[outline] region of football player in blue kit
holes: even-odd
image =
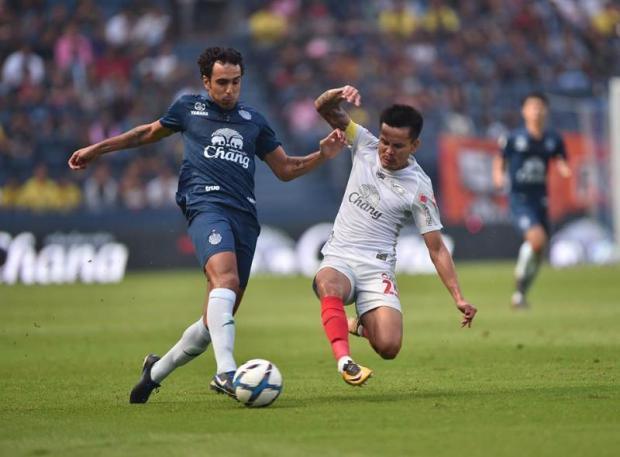
[[[524,120],[524,127],[517,129],[501,142],[502,153],[496,157],[493,164],[493,180],[496,188],[503,188],[505,184],[505,170],[507,169],[510,182],[509,202],[514,225],[523,235],[524,239],[519,251],[515,272],[516,286],[512,298],[512,306],[517,309],[528,307],[526,295],[537,274],[549,236],[547,185],[548,167],[552,158],[560,175],[565,178],[570,177],[571,171],[567,163],[564,143],[559,133],[546,127],[548,112],[548,100],[543,93],[534,92],[527,95],[522,101],[522,116]]]
[[[69,166],[76,171],[84,168],[102,154],[155,142],[177,132],[183,133],[184,155],[180,171],[178,190],[176,199],[188,222],[188,231],[195,247],[197,257],[208,281],[207,297],[202,317],[186,329],[178,342],[162,358],[150,353],[144,360],[141,378],[130,393],[130,403],[145,403],[150,395],[173,370],[200,355],[212,342],[217,366],[216,374],[209,385],[214,391],[234,397],[232,378],[237,367],[233,355],[235,332],[234,316],[246,288],[260,227],[257,221],[254,191],[255,156],[264,161],[280,180],[287,181],[308,173],[327,159],[335,157],[346,144],[343,131],[335,130],[320,142],[319,151],[300,157],[288,156],[270,126],[260,113],[239,101],[241,84],[244,68],[241,54],[233,48],[210,47],[206,49],[197,60],[207,95],[184,95],[175,101],[162,118],[150,124],[141,125],[125,133],[75,151],[69,159]]]

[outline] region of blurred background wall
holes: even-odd
[[[68,263],[70,248],[90,244],[97,251],[110,242],[126,247],[129,268],[195,266],[183,218],[174,205],[177,171],[183,153],[179,134],[157,144],[107,156],[83,173],[70,172],[65,163],[73,150],[159,118],[176,96],[203,91],[195,58],[206,46],[234,46],[242,52],[247,64],[241,98],[267,115],[289,154],[304,155],[314,150],[328,130],[314,110],[313,99],[328,88],[351,84],[361,89],[363,106],[350,110],[353,118],[377,133],[380,109],[394,102],[413,104],[424,113],[423,145],[416,157],[434,183],[447,234],[453,240],[456,259],[513,257],[520,241],[509,222],[505,194],[491,187],[491,157],[498,152],[497,139],[520,124],[520,98],[531,90],[545,90],[551,101],[551,124],[563,132],[574,173],[569,182],[551,176],[551,211],[554,233],[585,219],[587,228],[577,228],[580,250],[574,242],[563,254],[564,263],[607,257],[612,226],[609,163],[608,85],[611,77],[620,76],[620,7],[618,2],[602,0],[475,0],[467,1],[431,0],[170,0],[148,1],[110,0],[0,0],[0,262],[6,273],[8,252],[21,232],[34,235],[17,243],[24,248],[13,270],[17,272],[26,264],[49,272],[58,263]],[[261,224],[277,229],[269,245],[288,246],[317,224],[334,220],[350,169],[346,153],[317,171],[291,183],[280,183],[263,164],[257,166],[256,191]],[[41,259],[42,248],[62,245],[61,256]],[[299,263],[293,247],[277,261],[282,265]],[[587,240],[606,240],[593,254]]]

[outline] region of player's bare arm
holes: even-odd
[[[451,255],[443,242],[440,231],[434,231],[423,234],[423,237],[431,258],[436,270],[445,286],[454,300],[456,306],[463,315],[463,320],[460,322],[462,327],[466,326],[470,327],[477,311],[477,309],[466,300],[463,296],[459,285],[455,267]]]
[[[505,160],[502,156],[498,155],[494,157],[492,165],[492,175],[493,183],[496,189],[503,189],[505,182],[505,167],[506,165]]]
[[[138,126],[120,135],[109,138],[100,142],[75,151],[71,156],[68,162],[70,168],[76,170],[86,169],[87,165],[101,155],[106,153],[140,146],[158,141],[174,133],[174,131],[163,126],[159,120],[150,124],[146,124]]]
[[[346,136],[342,130],[335,129],[326,137],[320,141],[320,150],[302,157],[287,155],[284,149],[280,146],[266,156],[265,160],[276,176],[283,181],[289,181],[305,174],[313,170],[326,160],[335,157],[346,145]]]
[[[315,101],[315,106],[320,115],[329,123],[332,128],[337,129],[345,130],[351,120],[348,114],[341,105],[341,101],[346,101],[360,107],[361,101],[361,97],[358,91],[355,87],[347,85],[342,87],[328,90],[319,96]]]

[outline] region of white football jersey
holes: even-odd
[[[408,167],[393,172],[382,167],[378,155],[378,139],[362,126],[351,122],[345,131],[351,148],[353,163],[345,193],[335,221],[331,236],[321,251],[325,255],[331,255],[362,260],[396,262],[396,243],[402,226],[412,218],[421,234],[442,229],[438,208],[434,198],[431,180],[411,155]]]

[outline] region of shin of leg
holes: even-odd
[[[321,318],[325,333],[331,345],[336,360],[349,355],[350,350],[348,340],[348,325],[344,308],[344,294],[350,286],[347,277],[338,272],[330,269],[326,269],[320,271],[316,278],[316,286],[321,302]]]
[[[373,349],[384,359],[394,359],[399,352],[402,344],[402,314],[397,310],[393,308],[385,306],[381,306],[366,313],[361,318],[365,333]]]
[[[179,348],[171,354],[173,363],[177,366],[181,366],[204,352],[211,341],[209,333],[204,324],[203,319],[200,319],[185,330],[181,338]]]
[[[527,231],[525,235],[525,239],[530,245],[535,255],[540,256],[543,252],[547,242],[547,237],[546,233],[544,229],[541,225],[536,225]]]

